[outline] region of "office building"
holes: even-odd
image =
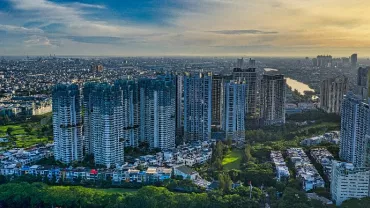
[[[367,197],[369,194],[370,168],[362,168],[356,167],[352,164],[338,161],[333,161],[332,166],[331,181],[330,190],[332,199],[338,207],[346,200],[353,198],[360,198]]]
[[[195,74],[187,74],[184,78],[184,132],[185,140],[189,141],[196,140],[207,140],[211,138],[212,108],[212,74],[201,73],[197,75]]]
[[[176,80],[174,76],[170,75],[157,77],[156,79],[142,79],[139,81],[140,87],[140,132],[142,141],[148,142],[150,149],[158,148],[162,150],[167,150],[175,148],[176,128]]]
[[[54,149],[54,155],[56,160],[64,163],[69,164],[75,161],[79,161],[83,159],[83,150],[82,127],[80,91],[78,85],[71,85],[59,84],[53,87],[52,94],[52,101],[53,123]]]
[[[348,92],[349,84],[348,78],[344,76],[338,76],[338,77],[326,79],[327,80],[322,81],[320,91],[320,106],[325,112],[329,113],[333,113],[340,114],[341,104],[342,104],[343,96]]]
[[[352,54],[350,58],[351,62],[351,64],[352,68],[356,68],[357,67],[358,55],[356,54]]]
[[[340,155],[341,159],[354,164],[357,167],[364,167],[369,166],[369,154],[368,145],[369,140],[370,112],[369,105],[362,101],[361,97],[354,95],[351,91],[348,94],[344,96],[341,112],[341,114]]]
[[[224,83],[223,85],[224,79],[225,78],[221,75],[213,75],[212,80],[212,125],[219,126],[221,122],[221,112],[223,96],[223,89]]]
[[[263,75],[261,82],[260,99],[260,103],[261,107],[260,112],[261,124],[266,126],[271,125],[277,125],[285,123],[285,112],[286,90],[286,82],[283,75]]]
[[[246,112],[248,116],[248,117],[252,117],[256,115],[256,108],[257,102],[256,104],[257,98],[257,76],[256,69],[254,68],[243,69],[239,68],[234,68],[233,71],[233,80],[245,80],[247,84],[246,95],[246,104],[247,102],[246,108],[247,106]]]
[[[361,67],[358,69],[357,80],[357,94],[361,95],[364,100],[365,98],[365,100],[370,97],[370,90],[369,86],[370,80],[370,67]]]
[[[226,83],[225,82],[224,91],[223,107],[222,128],[226,132],[226,137],[238,141],[245,141],[245,123],[246,117],[245,119],[246,99],[245,100],[247,84],[244,80],[244,82],[240,81],[231,81]]]

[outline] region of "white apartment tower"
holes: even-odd
[[[171,75],[164,76],[160,76],[155,79],[142,79],[139,81],[140,85],[140,108],[141,122],[140,126],[141,140],[148,143],[151,149],[158,148],[162,150],[169,150],[175,148],[176,128],[176,87],[175,78]]]
[[[184,137],[186,141],[203,140],[209,140],[211,137],[212,109],[212,73],[200,73],[199,75],[191,74],[193,75],[187,74],[184,78]]]
[[[330,190],[332,199],[338,207],[342,204],[342,202],[351,198],[360,198],[367,197],[369,194],[370,168],[360,168],[356,167],[352,164],[338,161],[332,161],[332,170]]]
[[[260,98],[260,103],[261,107],[260,112],[260,116],[262,124],[266,126],[271,125],[279,125],[285,123],[285,112],[286,90],[286,82],[283,75],[264,75],[261,81]]]
[[[338,76],[338,77],[326,79],[327,80],[322,81],[320,91],[320,105],[323,110],[328,113],[333,113],[340,114],[341,110],[341,106],[343,98],[344,95],[348,92],[349,84],[348,78],[344,76]]]
[[[222,128],[226,133],[226,137],[238,141],[244,141],[245,137],[245,122],[246,98],[245,100],[246,94],[246,90],[247,86],[246,82],[238,81],[231,81],[227,83],[225,83],[224,89],[223,108],[222,124]]]
[[[52,97],[53,125],[54,147],[54,153],[55,159],[62,162],[66,164],[70,164],[74,161],[78,161],[82,160],[83,156],[82,122],[81,113],[81,108],[80,93],[78,85],[74,85],[57,84],[53,89],[52,93]]]
[[[369,104],[362,102],[362,98],[353,94],[354,93],[350,92],[343,98],[341,117],[340,154],[341,159],[351,163],[357,167],[370,167],[369,158],[370,153],[369,148],[369,144],[370,136],[369,138],[370,122],[370,113]]]

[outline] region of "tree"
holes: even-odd
[[[12,127],[8,127],[6,131],[6,133],[10,136],[11,136],[13,131],[14,131],[14,128]]]
[[[24,131],[28,134],[30,134],[32,131],[32,127],[28,126],[24,128]]]
[[[364,197],[366,198],[355,199],[351,199],[347,200],[342,203],[341,208],[361,208],[368,207],[370,203],[370,197]]]
[[[249,144],[247,144],[244,150],[244,156],[243,154],[244,158],[243,159],[245,163],[247,163],[253,161],[253,158],[251,154],[251,145]]]

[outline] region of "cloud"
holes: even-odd
[[[58,46],[60,45],[59,41],[54,41],[49,39],[48,37],[42,36],[32,35],[34,36],[30,36],[29,39],[25,40],[24,42],[27,47],[40,46],[50,46],[48,47],[54,46]]]
[[[10,33],[15,33],[30,34],[34,34],[43,33],[43,30],[36,28],[28,28],[20,26],[10,25],[4,25],[0,24],[0,31],[4,31]]]
[[[207,31],[209,32],[219,34],[230,35],[234,35],[251,34],[276,34],[279,32],[273,31],[269,31],[253,30],[220,30],[216,31]]]
[[[69,5],[80,8],[84,8],[99,9],[106,9],[106,6],[105,5],[89,4],[77,2],[76,2]]]
[[[103,44],[121,44],[128,39],[118,37],[100,36],[68,36],[67,38],[73,41],[84,43]]]

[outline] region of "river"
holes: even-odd
[[[302,82],[300,82],[291,78],[287,77],[285,77],[287,85],[293,89],[291,90],[296,90],[302,95],[304,95],[304,92],[307,91],[316,92],[306,84]],[[267,72],[275,72],[279,71],[278,69],[268,68],[263,69]]]

